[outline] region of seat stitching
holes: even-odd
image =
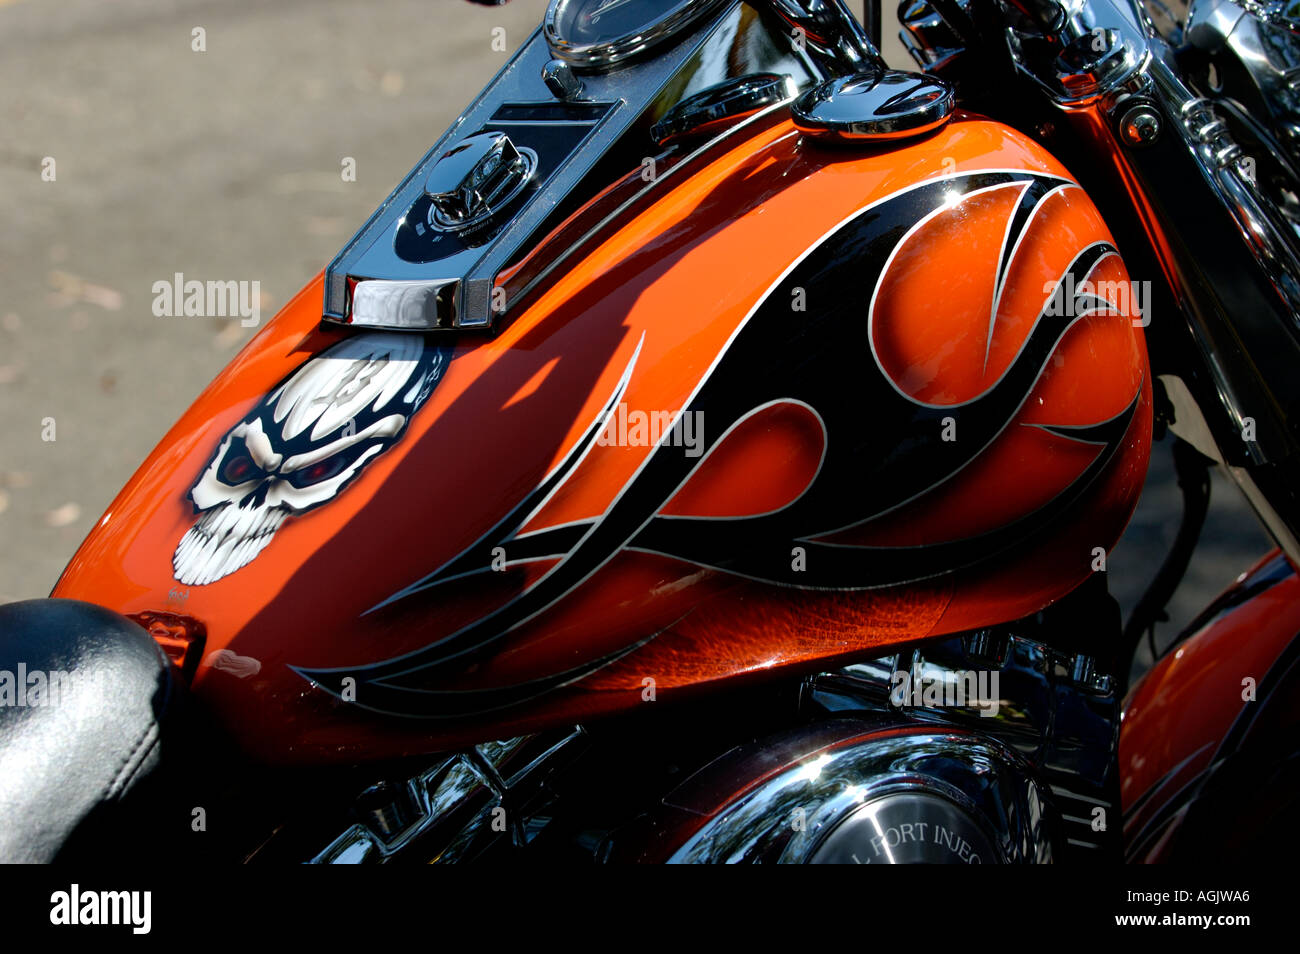
[[[150,754],[159,748],[161,740],[160,734],[158,734],[141,753],[139,758],[128,776],[124,781],[122,785],[123,791],[129,789],[144,767]]]
[[[142,759],[153,746],[153,742],[146,746],[149,737],[157,731],[157,725],[151,722],[136,740],[109,784],[100,793],[99,800],[103,800],[117,791],[119,781],[125,776],[129,779],[135,772],[127,772],[135,758],[143,752]]]

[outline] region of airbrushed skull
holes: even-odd
[[[174,578],[187,585],[212,583],[247,565],[265,548],[286,518],[316,508],[334,498],[365,466],[400,438],[412,414],[424,403],[445,370],[450,354],[415,335],[369,334],[347,339],[304,363],[225,436],[214,457],[188,495],[200,519],[183,536],[173,556]]]

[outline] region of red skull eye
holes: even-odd
[[[290,483],[299,488],[307,487],[331,478],[335,476],[343,470],[347,462],[343,454],[336,454],[330,457],[301,469],[288,477]]]
[[[222,470],[222,479],[226,482],[232,484],[242,483],[249,479],[257,469],[255,464],[246,456],[238,456],[227,462]]]

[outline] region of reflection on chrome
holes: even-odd
[[[958,863],[1044,863],[1053,860],[1053,845],[1046,829],[1043,792],[1025,762],[1011,749],[992,739],[961,730],[936,731],[925,727],[892,727],[863,732],[862,723],[845,722],[844,736],[767,777],[759,775],[763,755],[756,755],[751,769],[757,782],[714,812],[667,860],[678,863],[789,862],[836,863],[905,862]],[[742,763],[713,769],[742,779],[747,768]]]

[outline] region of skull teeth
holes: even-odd
[[[287,515],[287,511],[277,508],[243,509],[228,503],[204,514],[202,518],[185,533],[176,550],[173,559],[174,574],[177,580],[187,585],[204,585],[223,578],[251,562],[268,543]]]

